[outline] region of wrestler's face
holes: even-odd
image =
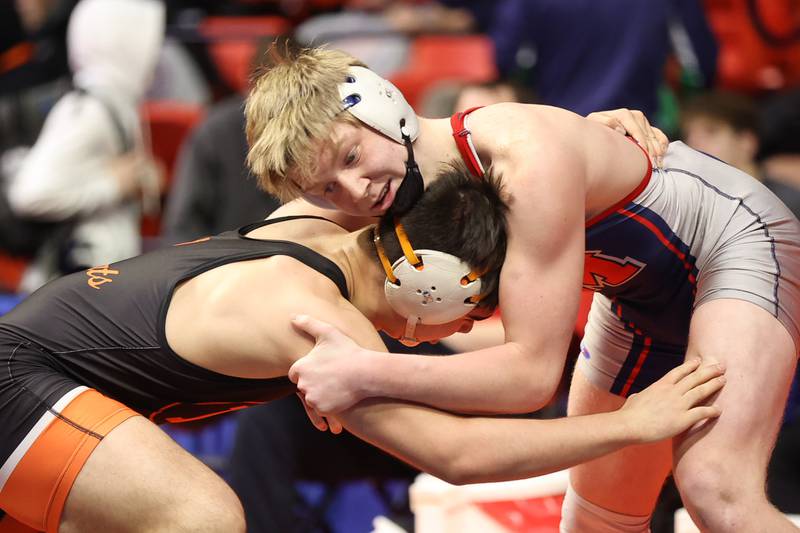
[[[736,131],[733,127],[722,120],[711,117],[701,116],[694,116],[684,121],[682,127],[686,144],[695,149],[706,153],[722,160],[738,168],[744,168],[754,160],[758,147],[757,140],[754,133],[748,130]]]
[[[405,175],[405,147],[367,127],[345,123],[335,123],[330,141],[321,143],[317,175],[309,177],[298,177],[296,181],[312,203],[316,198],[346,213],[359,216],[381,216],[390,207]]]

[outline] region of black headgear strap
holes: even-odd
[[[406,174],[397,192],[389,212],[396,216],[404,214],[417,202],[424,192],[424,182],[419,168],[415,160],[410,136],[401,130],[401,134],[407,151],[408,157],[406,164]],[[402,129],[405,125],[405,119],[401,119],[400,124]]]

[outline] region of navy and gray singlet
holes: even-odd
[[[695,309],[708,301],[725,298],[747,301],[761,307],[784,325],[800,351],[800,222],[774,194],[755,178],[717,159],[697,151],[678,141],[670,144],[661,169],[649,169],[637,188],[610,208],[586,222],[583,288],[595,292],[576,367],[596,386],[621,396],[637,393],[683,362],[688,346],[690,320]],[[476,178],[484,175],[483,166],[471,141],[466,119],[472,109],[452,115],[451,128],[463,160]]]

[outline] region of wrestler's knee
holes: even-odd
[[[684,504],[694,520],[703,528],[713,531],[727,532],[740,531],[755,516],[759,516],[759,507],[769,505],[763,488],[763,484],[747,479],[748,474],[738,469],[728,460],[707,458],[698,464],[682,465],[680,472],[676,474],[676,480]]]

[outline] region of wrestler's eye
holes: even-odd
[[[357,147],[353,147],[347,154],[344,161],[345,166],[350,166],[356,162],[358,158],[358,151]]]

